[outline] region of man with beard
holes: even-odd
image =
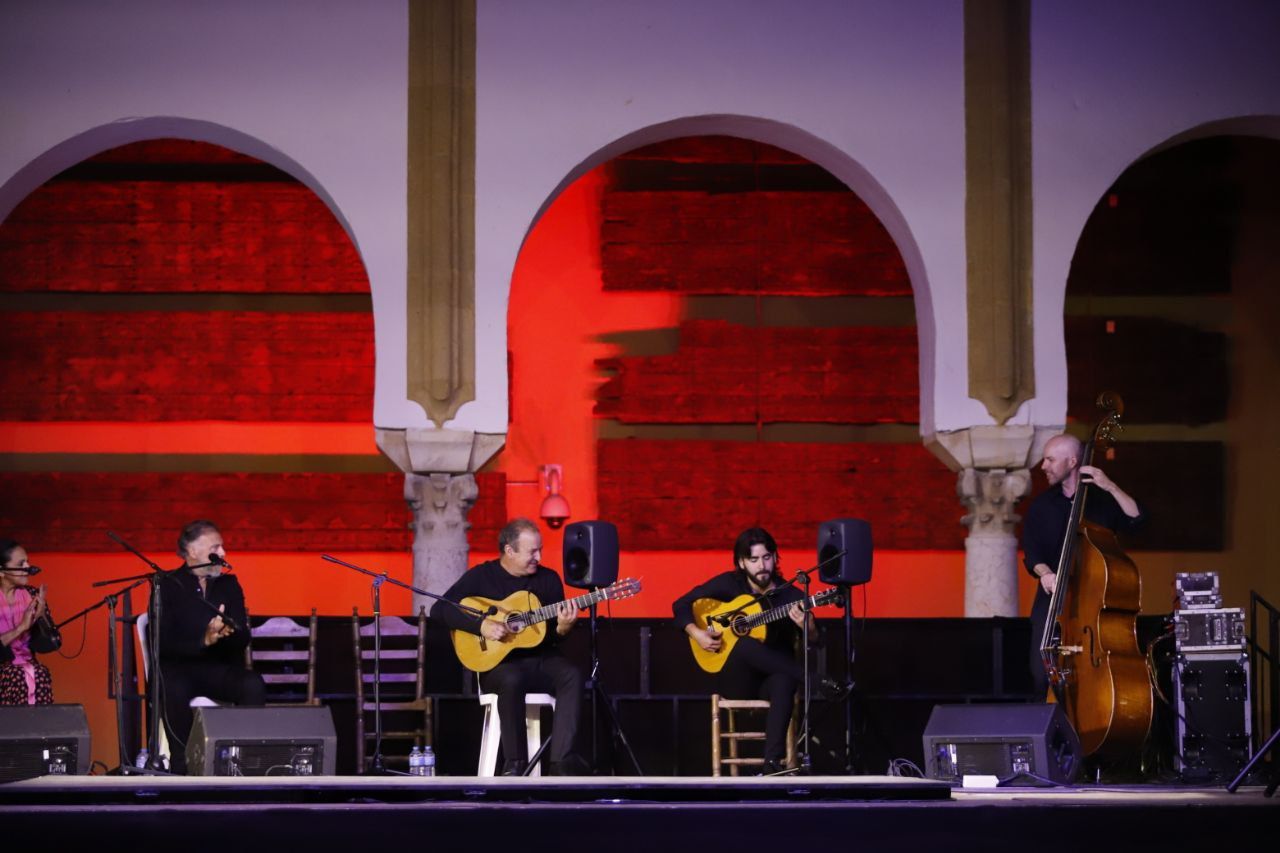
[[[805,619],[809,618],[811,635],[817,631],[816,619],[802,610],[803,592],[781,581],[776,541],[764,528],[754,527],[741,532],[734,546],[734,569],[718,575],[691,590],[672,604],[675,621],[703,650],[714,653],[722,650],[722,633],[712,625],[704,630],[695,623],[693,605],[699,598],[729,602],[745,594],[759,599],[763,611],[790,604],[789,617],[768,623],[764,641],[747,636],[738,639],[717,676],[718,692],[727,698],[743,699],[764,698],[771,702],[767,716],[763,774],[783,771],[787,749],[786,736],[795,696],[803,678],[803,668],[795,655],[796,641]],[[834,681],[824,680],[821,686],[825,693],[838,694],[840,688]]]
[[[1092,485],[1085,507],[1085,518],[1116,533],[1133,532],[1146,522],[1146,516],[1139,504],[1096,466],[1080,465],[1083,444],[1073,436],[1063,434],[1051,438],[1046,444],[1041,466],[1051,487],[1032,502],[1024,518],[1022,540],[1025,567],[1039,582],[1031,614],[1031,652],[1030,667],[1035,695],[1040,700],[1048,694],[1048,677],[1041,660],[1040,647],[1056,578],[1059,557],[1067,531],[1072,501],[1081,483]]]

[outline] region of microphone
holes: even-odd
[[[24,572],[29,576],[39,574],[42,570],[39,566],[33,565],[29,565],[28,567],[21,569],[0,569],[0,570],[20,572]]]
[[[233,566],[221,556],[215,553],[210,553],[207,557],[207,562],[211,564],[221,566],[229,570],[233,570]]]

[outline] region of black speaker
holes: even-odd
[[[188,774],[208,776],[295,776],[334,775],[336,762],[336,736],[330,709],[322,706],[299,706],[295,707],[200,707],[194,709],[194,721],[186,749]]]
[[[46,775],[83,775],[88,772],[91,761],[89,728],[83,706],[78,704],[30,705],[0,707],[0,783]]]
[[[605,521],[591,520],[572,523],[565,527],[562,554],[562,565],[565,583],[573,587],[585,589],[608,586],[616,582],[618,575],[619,543],[616,525]]]
[[[1060,784],[1074,782],[1082,759],[1078,737],[1057,704],[966,704],[935,706],[925,729],[923,741],[927,777],[950,782],[960,782],[965,775],[991,775],[1003,780],[1025,774]]]
[[[871,529],[869,522],[859,519],[836,519],[822,523],[819,528],[817,545],[820,579],[826,583],[836,585],[860,585],[870,581],[872,572],[872,555],[873,551]],[[842,551],[846,552],[841,557],[831,559]]]

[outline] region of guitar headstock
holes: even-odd
[[[1098,397],[1096,403],[1097,407],[1104,412],[1094,429],[1092,440],[1095,448],[1105,449],[1115,444],[1117,434],[1122,430],[1120,419],[1124,411],[1123,401],[1119,394],[1109,391],[1104,391]]]
[[[839,587],[832,587],[818,593],[813,596],[815,607],[831,603],[842,603],[842,589]]]
[[[618,600],[630,597],[637,594],[641,591],[641,581],[637,578],[628,578],[617,581],[607,588],[601,590],[604,600]]]

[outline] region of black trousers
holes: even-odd
[[[766,736],[764,753],[766,760],[781,763],[786,757],[786,737],[796,693],[803,680],[803,668],[792,655],[770,647],[751,637],[743,637],[736,643],[718,677],[718,688],[724,697],[734,699],[764,698],[770,702],[765,728]]]
[[[1048,691],[1048,677],[1043,664],[1040,651],[1043,633],[1048,616],[1051,600],[1050,595],[1044,592],[1043,588],[1039,588],[1036,593],[1030,615],[1031,633],[1029,648],[1029,669],[1032,681],[1034,701],[1044,701]]]
[[[500,716],[501,745],[505,764],[528,761],[525,720],[525,693],[542,693],[552,694],[556,699],[551,738],[546,755],[549,762],[560,763],[575,750],[575,741],[579,724],[584,678],[582,671],[556,650],[539,654],[509,657],[491,670],[479,675],[481,688],[484,692],[497,694],[497,709]]]
[[[186,773],[185,747],[193,724],[193,712],[188,703],[196,696],[205,696],[213,700],[244,706],[261,706],[265,704],[265,683],[258,673],[247,670],[241,665],[194,661],[190,662],[166,662],[161,665],[163,708],[163,720],[170,746],[170,770],[175,773]]]

